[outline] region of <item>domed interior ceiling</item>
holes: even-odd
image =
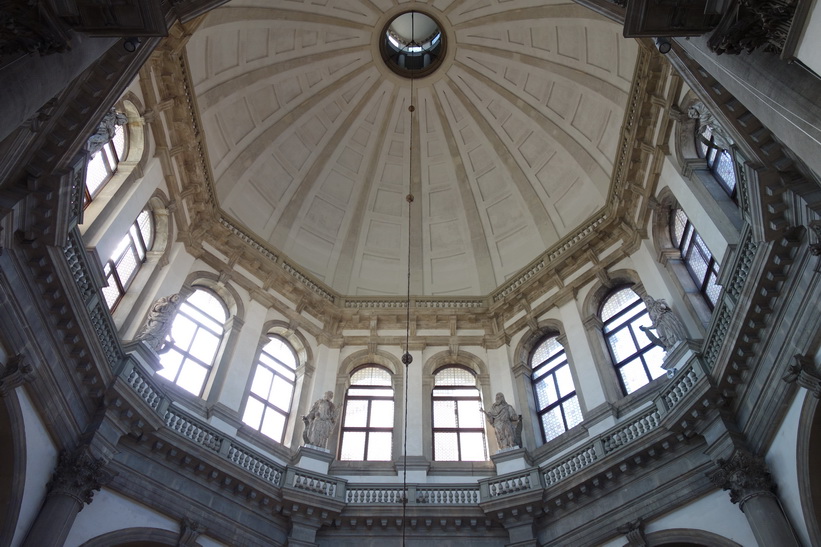
[[[236,0],[210,14],[188,43],[187,54],[221,209],[341,295],[400,295],[406,292],[407,264],[410,258],[414,295],[482,295],[490,293],[605,204],[638,46],[620,36],[621,28],[577,4],[518,0],[439,0],[429,3],[397,3],[386,0],[330,0],[276,2]],[[392,73],[380,58],[378,45],[385,23],[409,8],[425,12],[438,20],[448,42],[445,62],[430,76],[412,81]],[[409,253],[407,193],[413,192]]]

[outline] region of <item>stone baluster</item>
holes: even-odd
[[[78,514],[85,504],[91,503],[94,492],[98,490],[111,479],[112,475],[104,469],[105,462],[100,459],[94,459],[81,447],[73,452],[65,451],[61,452],[55,471],[49,484],[45,502],[41,508],[24,542],[22,547],[58,547],[63,545]]]
[[[744,450],[736,450],[729,459],[721,459],[717,461],[718,469],[708,474],[709,477],[715,485],[730,492],[730,498],[744,513],[759,545],[777,545],[783,547],[796,547],[800,545],[789,523],[774,492],[775,486],[763,458],[755,456]]]

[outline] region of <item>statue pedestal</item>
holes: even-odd
[[[123,348],[128,357],[133,360],[136,364],[151,375],[163,368],[159,360],[159,355],[143,341],[132,341],[123,345]]]
[[[533,463],[525,448],[511,448],[501,450],[490,457],[495,466],[498,475],[502,475],[532,468]]]
[[[327,475],[330,464],[334,459],[333,454],[327,449],[312,445],[304,445],[299,447],[296,458],[295,466],[305,470],[311,471]]]

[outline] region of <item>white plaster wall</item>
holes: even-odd
[[[798,481],[797,456],[796,451],[800,413],[807,391],[800,389],[791,403],[788,411],[765,457],[773,479],[777,485],[778,498],[802,545],[811,545],[801,506]]]
[[[260,338],[266,333],[262,332],[265,321],[267,309],[254,299],[245,304],[245,322],[239,334],[233,354],[225,364],[231,366],[231,374],[227,375],[219,397],[219,401],[235,411],[239,411],[246,389],[248,380],[255,365],[258,345]]]
[[[46,493],[46,486],[56,465],[58,452],[38,414],[37,414],[25,389],[21,388],[16,391],[24,421],[26,450],[25,487],[15,534],[12,543],[13,547],[21,545],[30,527],[37,515]]]
[[[162,514],[117,493],[105,488],[95,494],[92,503],[84,507],[77,516],[65,543],[67,547],[78,546],[98,536],[118,530],[137,527],[156,528],[178,533],[180,528],[178,522]]]

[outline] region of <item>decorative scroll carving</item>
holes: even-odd
[[[800,387],[804,388],[811,392],[816,399],[821,398],[821,376],[817,371],[811,359],[799,354],[794,355],[795,362],[789,365],[785,374],[782,378],[786,383],[795,383]]]
[[[82,449],[71,452],[63,450],[60,454],[57,466],[51,480],[47,486],[50,495],[61,495],[73,498],[82,504],[91,504],[94,492],[100,490],[102,486],[108,483],[114,477],[104,469],[105,463],[102,459],[95,459],[91,457]]]
[[[646,547],[647,544],[643,528],[643,523],[641,519],[638,519],[624,524],[618,527],[618,532],[625,535],[628,542],[628,547]]]
[[[726,12],[718,27],[708,41],[708,47],[717,54],[739,54],[743,51],[750,52],[761,47],[767,52],[780,53],[783,49],[795,11],[796,3],[792,0],[740,0]]]
[[[31,381],[34,377],[33,367],[23,355],[16,355],[8,360],[3,371],[0,375],[0,397],[4,397],[11,393],[13,390],[27,382]]]
[[[737,450],[729,460],[719,459],[718,463],[719,469],[708,474],[708,478],[717,486],[725,490],[729,490],[731,502],[738,504],[743,510],[743,504],[748,500],[754,497],[764,495],[773,496],[775,486],[763,458],[755,456],[744,450]]]
[[[44,55],[64,51],[69,48],[69,38],[65,27],[43,2],[24,2],[2,1],[0,5],[0,55],[37,53]]]
[[[135,341],[143,341],[156,352],[160,354],[168,351],[173,344],[173,338],[170,337],[172,324],[178,308],[181,303],[181,297],[178,292],[169,296],[163,297],[156,300],[149,311],[147,321],[135,339]]]

